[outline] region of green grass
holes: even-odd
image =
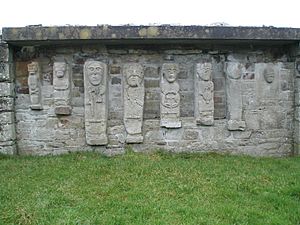
[[[124,155],[110,158],[102,156],[96,153],[82,153],[59,156],[37,157],[14,157],[0,156],[0,224],[153,224],[257,224],[300,225],[300,157],[290,158],[254,158],[243,156],[238,156],[207,154],[166,154],[162,153],[142,154],[129,152]]]

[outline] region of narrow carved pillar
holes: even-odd
[[[86,138],[87,144],[92,145],[106,145],[108,142],[107,133],[108,105],[107,96],[107,66],[105,63],[98,61],[87,61],[84,65],[84,89],[85,93],[84,97],[85,111],[85,126]]]
[[[195,80],[195,111],[196,123],[199,125],[203,125],[208,126],[213,125],[214,121],[214,85],[212,81],[212,64],[210,63],[198,63],[197,65],[196,63]]]
[[[244,66],[241,64],[237,62],[227,62],[225,67],[226,81],[227,106],[228,112],[228,130],[239,130],[243,131],[244,130],[246,126],[245,121],[242,120],[242,105],[243,107],[242,100],[241,80],[241,76],[243,72]]]
[[[29,75],[28,78],[28,82],[30,98],[30,108],[33,110],[39,110],[43,109],[42,105],[41,92],[41,77],[39,63],[37,62],[33,62],[29,64],[28,65],[28,71]]]
[[[160,115],[160,123],[161,127],[172,128],[181,128],[180,111],[180,102],[179,85],[177,81],[177,76],[179,72],[179,68],[178,64],[174,63],[164,63],[162,67],[161,81],[160,85],[161,89]]]
[[[142,143],[143,141],[142,125],[143,121],[144,97],[145,96],[144,89],[144,73],[142,65],[135,63],[129,63],[124,65],[123,70],[124,80],[123,85],[124,83],[124,123],[127,134],[126,139],[126,143]]]
[[[71,107],[71,97],[70,93],[71,87],[71,70],[69,66],[70,65],[65,62],[55,62],[53,66],[53,72],[54,100],[55,114],[60,115],[70,115],[72,110]]]
[[[13,74],[12,67],[12,61],[10,51],[8,45],[0,41],[0,153],[7,154],[17,154],[16,143],[15,118],[15,94]]]

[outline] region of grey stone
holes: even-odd
[[[96,61],[86,61],[84,67],[84,72],[85,94],[85,126],[86,138],[87,144],[92,145],[106,145],[108,142],[107,133],[107,120],[108,116],[107,97],[107,65],[102,62]]]
[[[145,72],[145,78],[155,78],[159,79],[159,75],[158,68],[154,66],[146,66],[145,70],[144,74]]]
[[[0,153],[9,155],[13,155],[16,154],[17,151],[15,143],[14,145],[2,146],[0,144]]]
[[[14,84],[12,83],[8,83],[4,82],[6,83],[0,83],[0,97],[14,96]]]
[[[15,140],[16,139],[15,126],[14,124],[0,124],[0,142],[8,141],[13,140]]]
[[[12,76],[10,73],[10,64],[7,62],[1,61],[0,59],[0,82],[13,80],[12,79],[11,80]]]
[[[226,86],[227,99],[228,115],[228,130],[244,130],[246,126],[245,122],[243,121],[242,120],[242,108],[243,110],[241,83],[240,79],[245,69],[243,65],[241,63],[235,62],[227,62],[226,65],[225,69],[225,73],[227,77]]]
[[[127,134],[126,141],[128,143],[143,143],[142,126],[143,122],[144,100],[145,93],[144,88],[144,73],[142,65],[135,63],[131,63],[129,64],[125,64],[123,68],[124,78],[124,123]]]
[[[0,124],[5,124],[14,123],[15,121],[14,116],[14,112],[1,112],[0,115]]]
[[[1,98],[0,99],[0,113],[3,112],[9,111],[13,111],[14,109],[14,98],[10,97],[3,97]]]
[[[195,73],[195,111],[194,109],[197,124],[206,126],[213,125],[214,121],[214,85],[212,81],[211,82],[212,76],[212,64],[210,63],[205,63],[203,64],[196,64]]]
[[[169,128],[177,128],[181,127],[180,114],[180,102],[179,85],[177,81],[176,82],[177,76],[179,71],[178,64],[170,63],[164,63],[162,68],[161,83],[161,93],[160,112],[161,126]]]
[[[38,63],[37,62],[33,62],[29,64],[28,65],[28,70],[29,74],[28,79],[29,92],[30,96],[30,108],[33,110],[39,110],[43,109],[41,99],[42,94],[41,93],[42,89],[41,91],[40,71],[40,67]]]
[[[9,60],[9,49],[7,44],[5,43],[0,43],[0,61],[4,62],[8,62]]]
[[[184,134],[183,135],[183,139],[186,140],[197,140],[199,136],[199,132],[196,130],[185,130]]]
[[[55,114],[60,115],[70,115],[72,110],[70,105],[71,101],[71,91],[70,93],[71,87],[71,70],[69,66],[66,62],[55,62],[53,66],[53,84],[54,90],[53,94],[54,98],[54,108]]]

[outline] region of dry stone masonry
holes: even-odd
[[[111,155],[123,153],[126,146],[130,146],[136,151],[148,151],[159,149],[176,152],[206,152],[211,151],[255,155],[280,156],[300,154],[300,29],[264,27],[227,27],[165,26],[104,26],[88,27],[84,26],[52,27],[32,26],[17,28],[3,28],[0,44],[0,152],[6,154],[31,154],[35,155],[58,154],[76,151],[96,151]]]

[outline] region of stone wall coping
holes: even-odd
[[[245,40],[294,41],[300,41],[300,28],[287,28],[265,27],[251,27],[213,26],[174,26],[170,25],[148,26],[132,26],[128,25],[120,26],[101,25],[93,26],[48,26],[32,25],[34,26],[18,27],[8,27],[2,29],[2,40],[8,43],[14,43],[30,41],[49,42],[53,41],[92,40],[175,40]]]

